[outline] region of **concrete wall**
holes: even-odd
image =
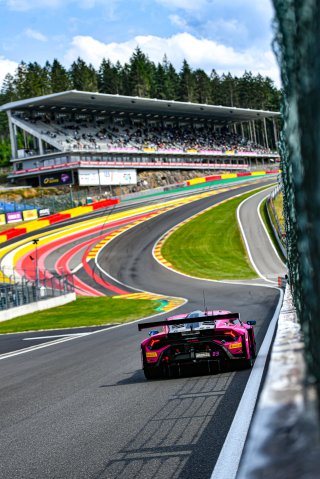
[[[278,328],[272,349],[270,362],[265,382],[253,420],[238,473],[236,479],[316,479],[320,477],[320,452],[318,407],[315,389],[306,369],[304,343],[300,325],[297,320],[289,285],[287,286],[283,305],[279,317]]]
[[[0,315],[0,322],[12,319],[17,317],[36,312],[48,309],[66,304],[76,299],[76,293],[68,293],[68,294],[52,298],[46,299],[36,302],[30,303],[25,305],[12,308],[2,311]]]

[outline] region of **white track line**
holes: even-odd
[[[237,219],[238,223],[241,233],[250,261],[258,276],[267,282],[274,284],[277,284],[272,280],[267,279],[262,273],[261,273],[253,259],[249,246],[244,230],[243,226],[240,219],[240,211],[243,205],[249,200],[255,196],[261,193],[261,191],[260,191],[244,200],[238,207],[237,210]]]
[[[273,338],[283,300],[283,292],[281,289],[280,298],[274,315],[270,323],[265,337],[258,354],[234,418],[210,479],[234,479],[236,476],[247,435],[251,422],[264,372],[269,351]]]
[[[63,334],[46,336],[42,336],[27,338],[23,338],[22,340],[26,341],[37,340],[48,339],[59,338],[63,338],[76,336],[79,337],[89,335],[92,333],[90,332],[87,332],[83,333],[67,333]]]
[[[261,216],[261,211],[260,213],[261,208],[261,204],[262,204],[266,197],[264,197],[260,202],[257,208],[258,215],[261,223],[266,234],[273,249],[275,254],[281,263],[283,264],[284,268],[286,268],[286,266],[285,264],[279,255],[277,250],[273,242],[270,237],[265,224]]]
[[[0,355],[0,361],[6,359],[16,356],[24,354],[40,349],[53,346],[64,342],[71,341],[77,339],[81,339],[92,335],[110,331],[117,328],[124,327],[130,325],[149,319],[165,314],[164,312],[159,312],[159,313],[135,320],[130,322],[118,324],[111,326],[107,328],[101,329],[88,333],[85,335],[77,335],[70,337],[65,337],[54,341],[23,349],[14,351]]]
[[[283,301],[284,293],[279,287],[269,285],[280,292],[280,296],[278,304],[256,359],[245,389],[223,446],[211,476],[211,479],[235,479],[237,474],[243,450],[255,408],[269,352],[274,335]],[[247,240],[245,236],[240,218],[240,209],[245,202],[260,193],[260,191],[245,200],[240,204],[237,210],[237,216],[239,225],[251,263],[260,277],[269,282],[275,283],[265,278],[258,269],[253,260]],[[262,200],[258,206],[258,216],[264,227],[264,225],[259,211]],[[264,228],[268,238],[269,236],[265,227]],[[266,285],[260,285],[263,287],[269,287]]]
[[[250,252],[248,243],[243,232],[243,228],[239,217],[238,221],[242,236],[243,236],[248,255],[253,267],[260,278],[268,282],[272,283],[272,285],[249,282],[245,281],[229,280],[218,280],[202,278],[183,273],[168,266],[164,264],[156,257],[155,252],[156,247],[159,242],[173,230],[180,226],[187,222],[184,220],[171,228],[161,235],[155,243],[152,252],[153,257],[155,261],[163,267],[176,274],[192,279],[202,281],[235,285],[252,286],[274,288],[275,282],[267,279],[258,271],[254,263]],[[200,213],[203,213],[220,205],[239,196],[242,196],[246,193],[240,193],[214,205],[205,209]],[[257,187],[260,191],[252,195],[241,203],[238,208],[245,202],[257,194],[261,193],[261,188],[262,187]],[[199,213],[197,213],[190,217],[187,221],[191,220],[199,215]]]

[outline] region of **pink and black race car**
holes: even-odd
[[[141,343],[142,362],[144,374],[147,379],[154,379],[164,377],[180,376],[185,371],[189,372],[195,367],[209,373],[215,373],[232,368],[251,368],[256,354],[256,346],[253,327],[257,321],[249,321],[245,324],[241,322],[239,314],[221,310],[217,311],[195,311],[188,314],[174,316],[162,321],[138,324],[139,330],[153,328],[149,333],[149,337]],[[162,331],[154,330],[157,326],[162,326]]]

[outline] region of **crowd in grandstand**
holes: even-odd
[[[62,116],[46,115],[27,117],[23,114],[19,117],[24,121],[32,122],[35,128],[39,130],[41,136],[56,140],[65,150],[99,150],[128,149],[134,151],[142,151],[148,149],[152,151],[181,152],[189,151],[200,152],[232,152],[237,153],[246,152],[269,153],[270,151],[244,138],[227,127],[216,128],[210,123],[191,123],[174,120],[160,121],[125,117],[114,119],[89,118],[85,116],[78,118],[66,114]]]

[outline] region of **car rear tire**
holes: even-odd
[[[246,359],[241,362],[242,368],[243,369],[250,369],[252,368],[254,363],[254,359],[251,357],[250,359]]]
[[[149,367],[145,366],[143,370],[144,372],[145,378],[148,380],[159,379],[163,377],[163,374],[160,368],[158,367]]]

